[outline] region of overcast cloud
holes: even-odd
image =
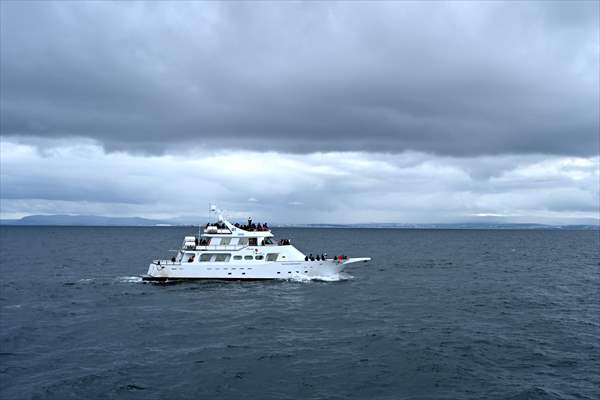
[[[600,33],[599,2],[384,2],[380,3],[254,2],[0,2],[0,48],[1,218],[37,213],[74,213],[162,217],[202,214],[207,201],[217,201],[226,208],[283,222],[448,222],[495,217],[528,222],[576,222],[598,219],[599,188]]]
[[[412,152],[397,154],[335,153],[289,154],[226,151],[198,157],[165,155],[148,157],[117,153],[105,154],[99,146],[91,144],[61,145],[41,153],[31,146],[4,142],[2,146],[3,201],[2,208],[5,217],[20,217],[25,209],[30,213],[70,213],[126,216],[137,215],[158,218],[178,216],[203,216],[209,202],[217,199],[230,216],[243,220],[250,214],[257,219],[286,223],[311,222],[347,223],[358,222],[407,222],[411,223],[483,221],[563,223],[593,223],[598,213],[598,158],[522,156],[502,156],[467,158],[438,157]]]
[[[498,3],[494,2],[426,3],[391,2],[379,3],[267,3],[167,2],[163,3],[59,2],[27,2],[2,2],[2,131],[4,135],[51,137],[78,136],[96,139],[110,150],[163,152],[182,144],[230,148],[302,152],[323,151],[420,151],[456,155],[542,152],[567,155],[592,155],[597,152],[599,63],[598,2],[564,2]]]

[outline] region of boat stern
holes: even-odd
[[[154,260],[149,266],[147,274],[142,277],[143,281],[160,281],[165,280],[169,278],[169,268],[167,268],[169,261],[159,260]]]

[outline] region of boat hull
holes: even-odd
[[[163,282],[169,280],[211,280],[267,280],[278,279],[282,280],[297,279],[335,279],[349,264],[369,261],[371,258],[356,258],[339,261],[335,260],[272,262],[246,264],[222,263],[213,262],[201,263],[177,263],[166,261],[157,261],[150,264],[147,275],[141,278],[145,281]]]

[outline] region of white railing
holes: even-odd
[[[174,261],[174,262],[170,260],[160,260],[156,259],[158,260],[153,260],[153,264],[158,265],[181,265],[181,261]]]
[[[217,229],[205,228],[204,231],[204,233],[213,234],[231,234],[232,232],[228,229]]]
[[[221,250],[238,251],[248,247],[248,245],[200,245],[195,247],[196,250]]]

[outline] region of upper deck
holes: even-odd
[[[249,220],[247,225],[233,224],[226,220],[221,218],[219,222],[207,224],[203,230],[202,237],[220,237],[224,236],[229,237],[254,237],[262,239],[275,236],[271,232],[267,224],[253,224],[251,219]]]

